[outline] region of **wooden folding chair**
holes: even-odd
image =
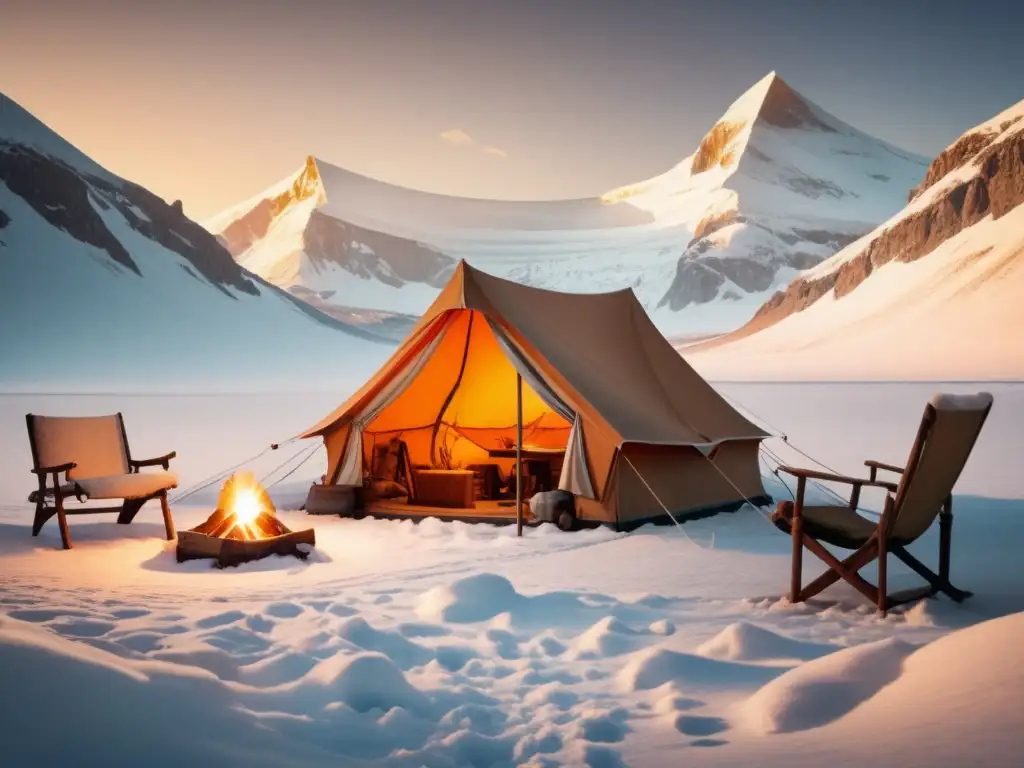
[[[136,460],[131,457],[122,415],[118,413],[110,416],[88,417],[52,417],[27,414],[26,419],[33,462],[32,472],[38,476],[38,489],[28,497],[36,506],[32,535],[37,537],[43,525],[51,518],[57,516],[64,549],[71,549],[71,543],[66,516],[73,514],[118,513],[117,523],[129,524],[148,500],[160,499],[167,540],[176,538],[167,496],[168,490],[177,486],[177,475],[169,471],[169,463],[176,455],[175,451],[153,459]],[[73,495],[83,502],[89,499],[122,499],[122,505],[110,507],[89,507],[66,509],[64,501]],[[140,468],[161,466],[162,470],[140,473]],[[46,485],[47,476],[52,477],[52,488]],[[65,474],[65,484],[60,483],[59,474]],[[46,502],[52,497],[52,506]]]
[[[797,478],[796,500],[781,502],[772,518],[776,526],[793,537],[790,600],[796,602],[806,601],[842,578],[875,604],[883,616],[893,606],[942,592],[959,603],[972,594],[953,587],[949,580],[952,525],[952,490],[971,452],[994,401],[989,393],[970,395],[937,394],[926,407],[916,439],[905,468],[872,460],[864,462],[871,472],[866,480],[806,469],[783,466],[779,469]],[[929,587],[897,598],[887,593],[887,557],[890,552],[928,582]],[[853,487],[848,506],[806,506],[804,499],[807,479],[849,484]],[[905,549],[926,531],[938,515],[940,523],[939,573],[934,573]],[[881,519],[876,524],[856,513],[862,487],[883,487],[887,492]],[[806,547],[830,568],[807,586],[802,586],[802,550]],[[878,585],[871,585],[858,571],[878,559]],[[842,561],[832,554],[821,542],[854,552]],[[900,474],[899,484],[878,480],[879,469]]]

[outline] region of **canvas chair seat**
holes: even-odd
[[[857,549],[865,543],[877,529],[878,521],[870,521],[848,507],[835,505],[807,506],[802,508],[804,524],[804,533],[814,538],[845,549]],[[791,520],[784,515],[773,515],[773,523],[784,533],[791,534]]]
[[[835,546],[847,549],[856,549],[864,545],[876,530],[878,522],[867,519],[848,507],[836,505],[803,506],[804,533],[814,538]],[[782,515],[773,515],[773,523],[784,533],[791,534],[790,518]],[[907,545],[909,541],[896,537],[889,537],[891,542],[898,545]]]
[[[143,473],[132,473],[80,479],[76,481],[78,487],[91,499],[137,499],[149,497],[156,493],[177,487],[177,474],[169,471],[152,471]]]

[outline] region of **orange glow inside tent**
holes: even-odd
[[[372,446],[398,436],[407,443],[411,463],[432,466],[439,465],[442,450],[449,452],[453,466],[490,462],[512,465],[512,461],[498,462],[488,456],[488,451],[515,445],[517,422],[517,372],[499,345],[484,316],[475,310],[458,309],[441,341],[408,388],[369,423],[363,431],[364,456],[372,456]],[[524,380],[522,387],[523,444],[551,448],[565,448],[572,425],[550,409]]]

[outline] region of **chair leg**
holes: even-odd
[[[56,510],[63,548],[67,550],[72,548],[71,540],[62,498],[57,492],[56,501]]]
[[[792,562],[791,581],[790,602],[796,603],[801,601],[802,572],[802,554],[803,548],[802,517],[796,517],[791,524],[792,552]]]
[[[887,615],[888,604],[887,585],[887,541],[885,535],[880,533],[878,537],[878,569],[877,597],[876,604],[878,612],[884,619]]]
[[[950,572],[951,546],[951,540],[953,519],[952,512],[952,499],[948,497],[939,515],[940,527],[939,577],[948,583]]]
[[[173,540],[175,537],[175,529],[166,491],[160,494],[160,498],[164,522],[167,540]]]
[[[43,526],[46,522],[57,514],[56,507],[48,507],[40,503],[41,504],[37,504],[32,530],[32,537],[38,536]]]
[[[877,544],[873,538],[843,561],[839,560],[814,539],[804,536],[804,545],[830,568],[802,591],[802,595],[805,600],[811,598],[841,578],[856,589],[869,600],[876,603],[878,599],[877,588],[859,575],[858,571],[877,557],[878,551]]]
[[[934,573],[902,547],[893,547],[893,554],[931,585],[933,594],[941,591],[947,595],[956,602],[960,602],[972,596],[971,592],[958,589],[940,575]]]
[[[803,534],[803,507],[806,483],[805,477],[800,476],[797,480],[797,490],[794,500],[790,525],[792,544],[792,564],[790,601],[794,603],[801,602],[803,598],[802,594],[802,566]]]
[[[145,498],[141,499],[125,499],[122,505],[122,509],[118,516],[117,521],[118,524],[130,524],[141,508],[150,498]]]

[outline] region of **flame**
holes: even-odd
[[[242,487],[235,490],[231,509],[239,525],[247,526],[256,520],[261,511],[261,501],[255,488],[249,487]]]
[[[247,539],[258,539],[263,535],[256,521],[264,513],[274,515],[276,511],[265,490],[249,471],[234,474],[225,484],[218,501],[218,508],[230,512],[230,526],[226,532],[220,535],[228,536],[232,531],[237,530]]]

